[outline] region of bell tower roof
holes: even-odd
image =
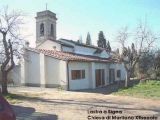
[[[37,14],[36,19],[42,17],[42,18],[47,16],[51,18],[53,18],[57,20],[56,16],[57,15],[49,10],[44,10],[46,11],[37,12]]]

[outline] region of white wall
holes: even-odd
[[[71,90],[86,89],[91,88],[90,81],[91,83],[91,80],[89,76],[89,67],[90,63],[84,62],[69,62],[69,84],[70,90]],[[71,75],[71,70],[85,70],[85,78],[84,79],[72,80]]]
[[[55,42],[50,40],[46,40],[46,41],[38,46],[36,47],[39,49],[45,49],[50,50],[54,50],[54,46],[55,46],[57,51],[61,51],[61,45]]]
[[[116,82],[118,80],[124,80],[125,78],[125,73],[126,75],[125,69],[123,65],[124,64],[118,64],[106,63],[102,63],[86,62],[70,62],[69,65],[69,82],[70,90],[86,89],[91,88],[95,88],[96,81],[95,78],[95,70],[98,69],[104,69],[105,73],[105,85],[108,85],[109,83],[109,69],[111,68],[115,69],[115,78]],[[85,70],[85,79],[73,80],[71,78],[71,70]],[[117,78],[117,70],[121,70],[121,78]]]
[[[40,84],[40,58],[39,54],[34,52],[29,51],[27,52],[28,54],[28,58],[26,60],[26,65],[25,69],[26,67],[25,74],[25,83],[29,84],[27,83],[36,84]]]
[[[41,54],[30,51],[28,51],[28,60],[24,61],[26,62],[25,67],[25,83],[29,85],[40,85],[42,84],[46,86],[47,87],[55,87],[61,85],[66,87],[67,85],[67,72],[66,61],[59,60],[48,56],[44,56],[44,57],[43,62],[39,61],[43,59],[40,59],[40,57],[43,57]],[[40,65],[44,63],[46,65]],[[40,66],[44,67],[44,69],[40,67]],[[39,73],[42,72],[44,73]],[[44,74],[43,76],[41,75]],[[45,78],[40,78],[43,77]]]
[[[116,69],[115,70],[115,79],[116,81],[121,80],[125,80],[126,75],[126,71],[124,65],[123,64],[113,63],[115,64],[110,64],[110,68]],[[121,77],[119,79],[117,76],[117,70],[121,70]]]
[[[67,75],[66,62],[61,60],[55,59],[51,57],[47,56],[45,56],[45,60],[46,66],[45,64],[46,68],[45,67],[46,73],[45,71],[46,75],[46,84],[50,86],[63,85],[67,85]]]
[[[21,81],[20,82],[21,76],[20,69],[20,65],[16,65],[10,72],[10,76],[9,74],[10,78],[8,79],[12,79],[14,81],[14,85],[20,85]]]

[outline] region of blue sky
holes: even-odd
[[[147,17],[147,22],[149,26],[156,32],[160,32],[160,0],[0,0],[0,7],[8,5],[10,9],[21,10],[27,15],[26,21],[27,31],[30,36],[31,37],[27,37],[33,46],[35,39],[35,18],[36,12],[40,11],[45,10],[45,4],[48,3],[48,9],[56,13],[58,18],[57,25],[57,38],[64,38],[77,40],[81,34],[84,42],[86,38],[87,32],[90,32],[93,44],[96,44],[98,37],[98,33],[101,29],[105,34],[106,38],[110,41],[110,43],[113,48],[117,46],[115,38],[117,31],[121,28],[127,25],[131,31],[137,26],[138,21],[143,20]]]

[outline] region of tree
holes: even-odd
[[[125,87],[128,87],[128,83],[130,79],[131,75],[134,71],[133,71],[135,66],[139,60],[142,54],[148,52],[152,46],[153,42],[157,39],[150,29],[144,24],[140,23],[137,28],[136,33],[132,38],[134,39],[135,43],[139,43],[136,49],[134,44],[133,42],[130,49],[130,46],[127,50],[127,46],[126,48],[125,43],[128,39],[129,35],[127,27],[126,27],[119,32],[117,38],[118,42],[121,44],[122,48],[122,53],[120,57],[120,61],[122,61],[126,70],[127,74],[126,75]]]
[[[145,53],[143,53],[139,59],[138,66],[139,77],[145,77],[140,75],[145,75],[146,77],[150,77],[153,73],[154,75],[154,70],[155,72],[154,68],[155,70],[154,66],[156,62],[155,59],[155,52],[152,51]]]
[[[160,50],[157,50],[154,55],[154,70],[156,74],[156,77],[160,77]]]
[[[118,47],[116,50],[116,54],[119,55],[120,54],[119,49]]]
[[[87,34],[86,43],[87,45],[91,45],[91,39],[89,31]]]
[[[20,12],[14,12],[16,11],[10,12],[8,12],[8,7],[4,8],[4,12],[1,12],[0,15],[0,49],[1,68],[2,76],[2,94],[6,94],[8,93],[7,86],[7,81],[8,81],[7,77],[9,72],[14,68],[15,64],[15,58],[19,58],[21,56],[21,52],[20,51],[21,47],[20,47],[23,43],[23,39],[20,38],[20,33],[19,28],[22,23],[22,17]]]
[[[111,52],[111,48],[110,43],[108,40],[106,47],[106,49],[110,52]]]
[[[98,45],[98,47],[105,48],[106,48],[106,41],[105,37],[102,30],[101,32],[100,30],[97,43]]]

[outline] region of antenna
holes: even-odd
[[[48,4],[46,2],[46,11],[47,9]]]

